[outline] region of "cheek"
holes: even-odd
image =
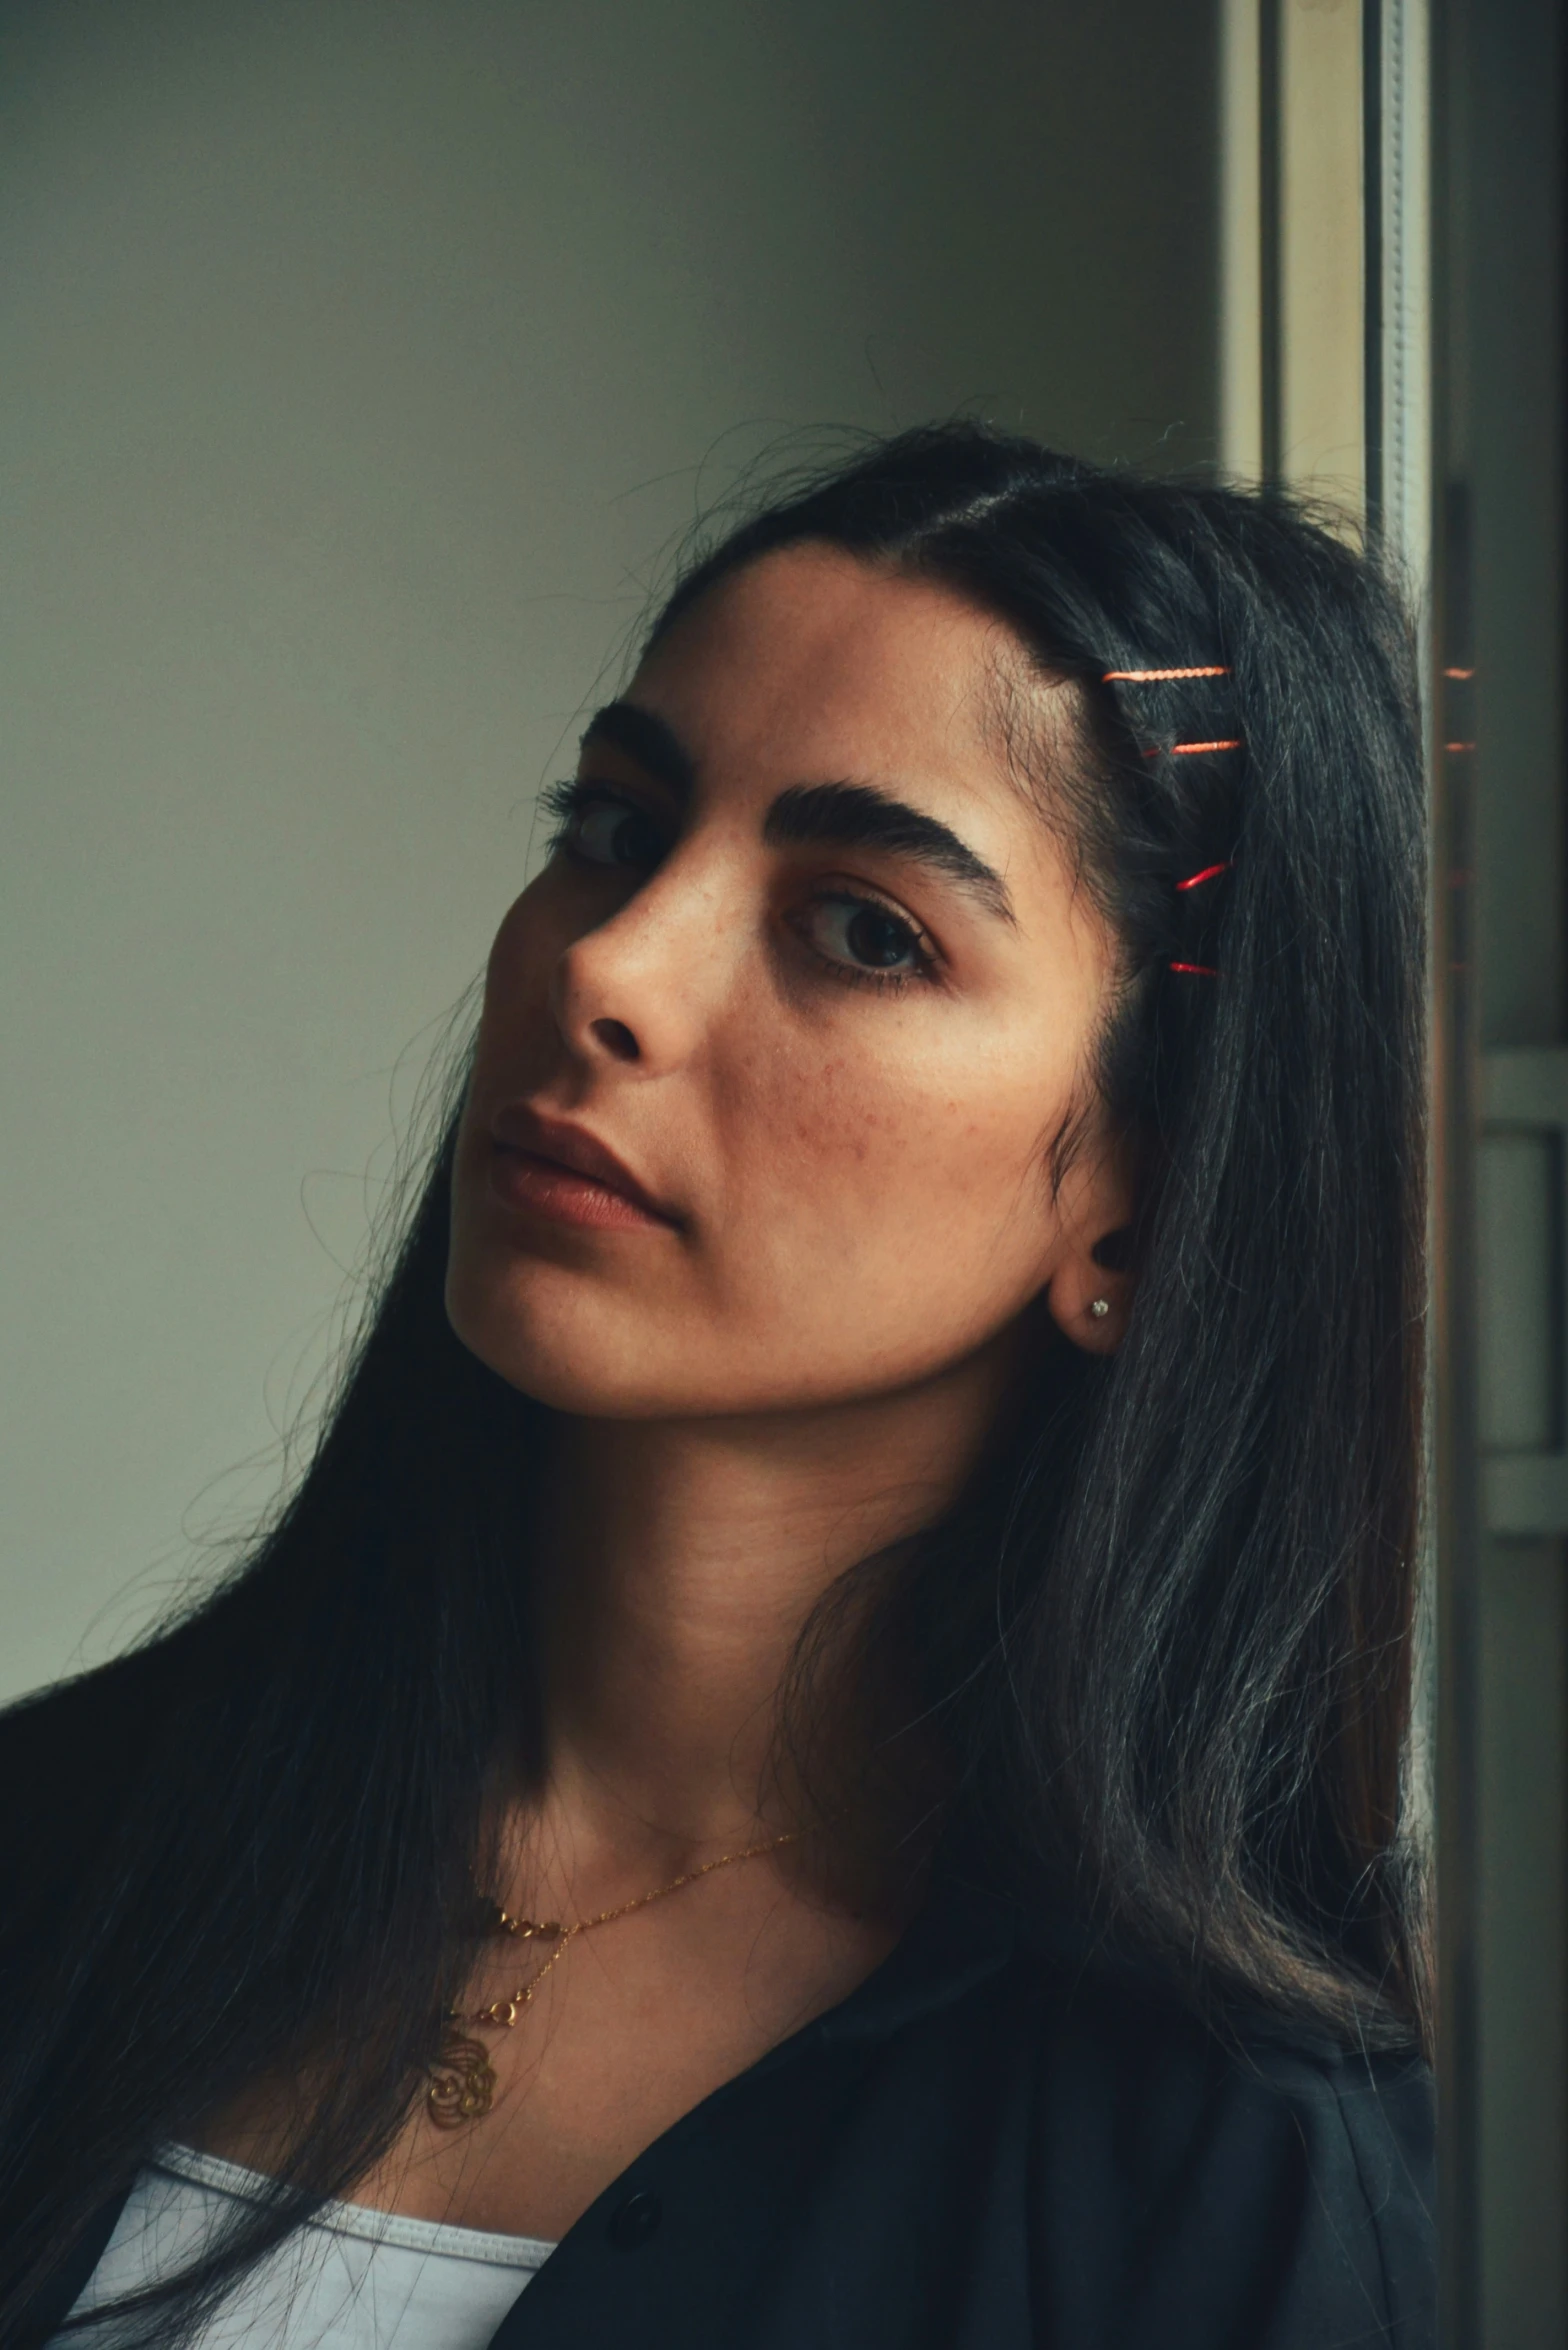
[[[527,1049],[529,1038],[543,1038],[549,1026],[550,974],[572,939],[542,877],[527,888],[507,912],[495,936],[487,959],[476,1049],[476,1077],[482,1085],[493,1061],[504,1066],[511,1080],[527,1074],[518,1062],[521,1053],[531,1067],[535,1055]]]
[[[485,1009],[487,1014],[504,1006],[547,968],[548,939],[551,931],[549,894],[537,879],[516,899],[501,922],[487,959],[485,985]]]
[[[836,1316],[850,1302],[889,1327],[911,1316],[960,1333],[1016,1311],[1036,1289],[1054,1225],[1040,1160],[1053,1089],[1039,1055],[1006,1056],[981,1048],[932,1050],[896,1039],[878,1056],[819,1054],[805,1067],[774,1060],[729,1089],[722,1151],[732,1176],[719,1252],[728,1277],[744,1285],[752,1309],[777,1332],[781,1311],[809,1324],[816,1303]]]

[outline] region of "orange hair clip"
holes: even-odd
[[[1222,861],[1209,866],[1191,876],[1177,882],[1174,887],[1179,891],[1189,890],[1231,869],[1230,861]]]
[[[1231,673],[1228,665],[1193,666],[1105,672],[1101,682],[1159,682],[1223,676]]]
[[[1242,738],[1228,738],[1208,741],[1180,742],[1165,746],[1158,746],[1144,751],[1141,755],[1145,758],[1156,758],[1162,755],[1195,755],[1230,751],[1244,747]]]

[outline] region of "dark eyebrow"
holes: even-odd
[[[653,713],[625,700],[614,701],[595,712],[579,741],[583,752],[596,742],[609,743],[635,760],[652,779],[665,785],[684,808],[696,785],[695,761],[667,722]]]
[[[787,788],[774,800],[765,819],[763,836],[768,845],[827,843],[884,850],[913,858],[957,882],[991,912],[1010,923],[1017,922],[1003,878],[944,824],[874,786],[837,782]]]

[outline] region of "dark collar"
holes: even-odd
[[[1021,1922],[1016,1908],[996,1893],[970,1887],[947,1870],[937,1870],[925,1903],[888,1957],[844,2001],[817,2020],[820,2037],[834,2042],[883,2037],[919,2017],[952,2003],[1008,1965],[1020,1948]]]

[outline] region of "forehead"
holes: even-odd
[[[1013,741],[1020,699],[1044,733],[1051,733],[1059,693],[1032,673],[1023,649],[1006,625],[940,584],[810,543],[772,553],[721,581],[675,624],[642,664],[630,692],[671,720],[701,766],[738,759],[760,780],[852,771],[961,788],[1016,781]]]

